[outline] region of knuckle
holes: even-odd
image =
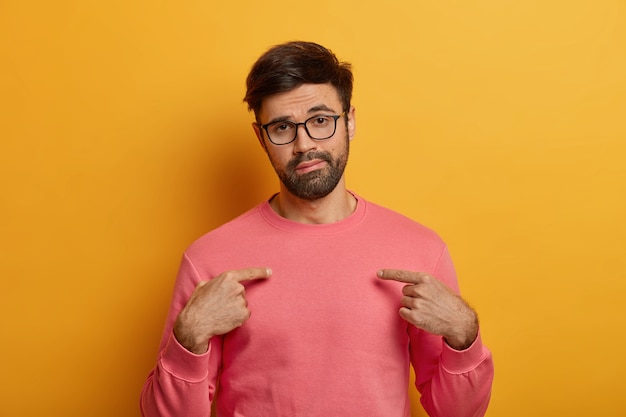
[[[405,275],[404,271],[400,270],[396,270],[395,272],[394,270],[393,276],[395,279],[399,279],[399,280],[403,279]]]

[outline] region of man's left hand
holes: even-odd
[[[377,274],[379,278],[386,280],[393,280],[406,283],[402,290],[401,306],[399,313],[403,319],[421,329],[433,334],[443,336],[447,344],[454,349],[463,350],[469,347],[477,337],[478,331],[478,320],[475,312],[461,297],[457,295],[438,279],[426,273],[392,269],[381,269]]]

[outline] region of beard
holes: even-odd
[[[346,167],[349,153],[349,142],[346,138],[345,146],[340,154],[334,159],[330,153],[322,151],[313,151],[295,156],[287,165],[285,169],[276,166],[275,162],[271,161],[274,168],[280,180],[291,194],[301,199],[312,201],[323,198],[334,190],[342,177]],[[316,159],[325,161],[327,164],[324,168],[303,174],[296,174],[296,168],[300,163]]]

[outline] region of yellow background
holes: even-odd
[[[489,416],[624,416],[626,297],[626,224],[626,5],[623,0],[429,1],[370,2],[357,0],[312,2],[123,1],[93,2],[0,0],[0,202],[1,270],[0,416],[138,416],[138,395],[153,363],[181,251],[196,237],[256,204],[277,189],[276,180],[250,128],[251,117],[242,101],[245,77],[252,62],[270,45],[297,38],[320,42],[354,65],[358,128],[347,175],[350,188],[369,199],[395,209],[436,229],[450,245],[464,294],[481,314],[484,339],[495,355],[496,376]],[[424,416],[416,404],[414,416]]]

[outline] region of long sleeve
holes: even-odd
[[[494,372],[493,358],[489,350],[483,345],[480,333],[472,345],[467,350],[457,351],[449,347],[440,336],[429,334],[413,327],[410,331],[411,337],[411,360],[416,372],[416,386],[421,395],[422,405],[430,417],[479,417],[484,415],[489,403]],[[453,266],[447,250],[445,249],[433,274],[458,292],[458,286]]]
[[[144,385],[141,395],[140,407],[143,417],[173,417],[177,416],[196,417],[208,417],[211,413],[211,404],[214,396],[221,355],[221,338],[217,337],[211,339],[208,351],[201,355],[196,355],[190,352],[180,345],[172,333],[173,325],[178,315],[201,278],[186,255],[181,264],[175,286],[174,293],[160,345],[158,358],[156,366],[150,373]]]
[[[490,400],[491,388],[494,373],[493,362],[491,354],[483,344],[480,335],[466,351],[456,351],[448,347],[439,337],[440,351],[441,351],[437,365],[428,381],[420,383],[416,382],[417,387],[421,394],[421,402],[430,417],[477,417],[484,416]]]

